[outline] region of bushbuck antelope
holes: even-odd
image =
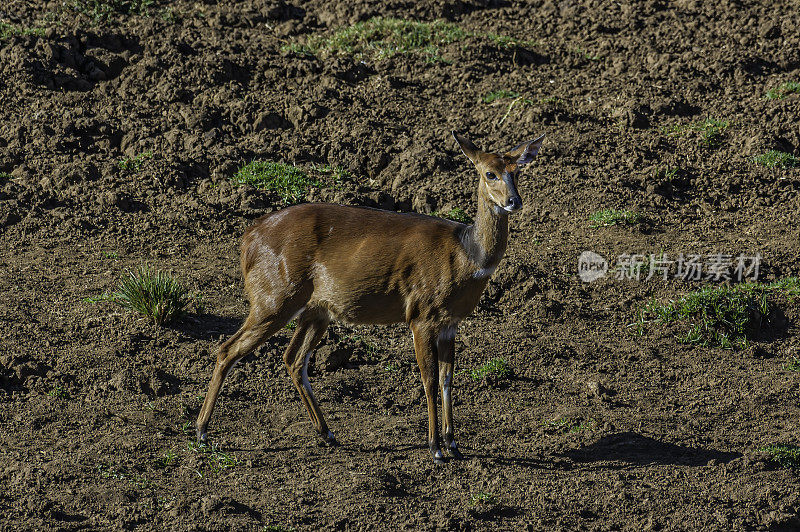
[[[262,216],[245,232],[242,245],[241,264],[251,312],[240,330],[220,346],[209,388],[197,420],[197,437],[202,443],[207,437],[207,426],[226,375],[236,363],[296,317],[296,330],[282,358],[317,431],[330,444],[336,443],[310,386],[307,370],[312,349],[318,344],[332,319],[354,324],[384,324],[406,322],[411,328],[416,356],[427,400],[429,448],[436,462],[444,461],[437,422],[437,380],[442,394],[445,448],[455,457],[462,457],[454,440],[451,391],[454,362],[454,341],[458,323],[472,312],[507,247],[509,213],[520,210],[523,205],[515,184],[519,169],[533,161],[545,136],[520,144],[504,154],[483,152],[467,139],[453,132],[454,137],[479,174],[477,216],[473,226],[427,216],[328,204],[301,204]]]

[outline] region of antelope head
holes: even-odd
[[[495,214],[506,214],[522,209],[522,200],[517,190],[516,181],[520,169],[531,162],[538,153],[544,139],[543,135],[534,140],[521,143],[504,154],[483,152],[474,145],[470,140],[453,132],[453,135],[463,152],[475,166],[480,177],[479,188],[479,196],[490,203]]]

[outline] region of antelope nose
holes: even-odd
[[[522,203],[521,198],[517,197],[512,197],[509,201],[507,208],[507,210],[511,211],[515,211],[520,209],[522,207]]]

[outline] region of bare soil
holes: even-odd
[[[800,169],[767,169],[752,160],[770,148],[800,155],[800,94],[768,100],[764,93],[786,81],[800,81],[800,15],[796,5],[751,1],[456,1],[156,2],[147,16],[118,13],[96,22],[58,2],[10,1],[0,11],[0,18],[22,27],[43,27],[43,35],[16,35],[0,41],[0,344],[0,529],[151,529],[230,530],[496,529],[791,530],[800,528],[798,474],[773,464],[759,449],[771,443],[799,443],[800,387],[786,361],[800,354],[797,303],[785,302],[786,325],[743,351],[683,345],[670,330],[631,334],[635,309],[651,298],[668,300],[709,282],[604,279],[586,284],[578,278],[577,255],[588,249],[611,259],[625,253],[761,254],[761,281],[798,275]],[[548,136],[539,157],[519,180],[525,210],[512,216],[510,248],[474,315],[461,325],[457,339],[456,432],[467,459],[434,466],[424,442],[427,416],[407,327],[332,327],[318,357],[347,354],[349,363],[317,365],[311,381],[342,446],[321,447],[280,359],[291,332],[281,333],[230,373],[209,429],[215,452],[193,450],[193,424],[211,373],[217,344],[236,330],[247,312],[238,265],[239,236],[256,217],[282,206],[278,196],[229,183],[236,169],[253,159],[291,162],[313,173],[313,163],[344,167],[352,176],[310,191],[306,199],[428,213],[459,207],[474,215],[476,176],[448,133],[455,128],[488,150],[501,150],[543,133]],[[311,57],[282,50],[285,45],[375,16],[451,21],[474,33],[507,35],[536,44],[502,50],[475,38],[442,46],[443,63],[405,54],[379,60]],[[114,290],[123,272],[143,263],[172,272],[202,299],[202,306],[167,328],[95,298]],[[588,216],[603,208],[629,209],[646,216],[645,224],[592,228]],[[708,118],[730,121],[716,145],[706,145],[698,132],[673,130]],[[507,359],[512,377],[472,379],[469,371],[494,358]],[[485,94],[513,90],[529,101],[504,99],[484,104]],[[144,155],[139,169],[120,169],[120,159]]]

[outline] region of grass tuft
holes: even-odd
[[[769,168],[788,168],[800,166],[800,159],[788,153],[775,150],[771,150],[761,155],[754,157],[755,162]]]
[[[310,37],[305,45],[288,45],[290,51],[313,54],[348,55],[358,58],[363,57],[381,59],[400,54],[420,54],[430,62],[441,61],[439,46],[444,45],[464,39],[469,34],[455,24],[439,21],[430,23],[391,18],[375,17],[363,22],[356,23],[352,26],[339,29],[329,36],[315,35]]]
[[[117,165],[121,170],[130,172],[137,173],[141,170],[144,161],[151,159],[153,156],[153,151],[147,151],[132,157],[124,157],[118,161]]]
[[[778,87],[768,90],[766,93],[766,99],[782,99],[790,94],[795,93],[800,94],[800,83],[792,81],[781,83]]]
[[[153,464],[155,468],[161,469],[165,469],[171,466],[175,465],[178,459],[178,455],[173,450],[169,450],[159,457],[154,460]]]
[[[511,376],[511,369],[507,361],[502,358],[495,358],[486,363],[481,366],[470,371],[470,376],[476,380],[480,380],[490,375],[500,378],[506,378]]]
[[[603,209],[590,215],[589,220],[593,222],[591,226],[593,228],[604,227],[616,225],[634,225],[642,221],[642,215],[629,210]]]
[[[786,363],[784,367],[787,371],[800,372],[800,358],[796,356],[792,356],[794,357],[789,358]]]
[[[132,486],[136,488],[143,489],[148,488],[152,482],[143,475],[129,470],[123,466],[118,468],[110,466],[104,463],[100,463],[97,467],[98,474],[103,478],[126,481]]]
[[[470,502],[470,506],[483,505],[493,505],[497,503],[497,499],[495,495],[491,493],[484,492],[480,492],[471,495]]]
[[[308,177],[301,169],[288,164],[256,160],[240,168],[232,178],[232,182],[236,184],[248,184],[260,190],[275,192],[285,204],[292,204],[301,202],[304,198],[310,187],[320,187],[321,183]]]
[[[493,91],[488,93],[482,97],[483,102],[488,104],[500,99],[515,98],[520,96],[518,92],[502,89],[504,90]]]
[[[45,32],[44,28],[33,27],[27,28],[20,27],[6,22],[0,21],[0,40],[4,40],[17,35],[32,35],[43,36]]]
[[[312,170],[321,174],[330,176],[333,180],[335,186],[339,186],[345,181],[351,181],[355,180],[355,176],[345,168],[341,166],[332,166],[329,164],[312,164],[311,167]]]
[[[347,334],[343,338],[353,345],[353,348],[361,348],[369,357],[373,356],[377,353],[378,347],[377,345],[359,334]]]
[[[676,167],[672,167],[666,166],[663,167],[658,165],[653,172],[653,178],[657,180],[662,179],[666,180],[670,180],[675,179],[680,169]]]
[[[546,430],[561,433],[577,434],[585,430],[594,428],[597,424],[595,420],[591,419],[582,420],[580,419],[571,419],[567,417],[562,417],[542,422],[542,424]]]
[[[357,177],[343,166],[326,164],[311,163],[310,167],[311,173],[321,174],[321,182],[318,184],[328,186],[336,190],[344,190],[344,185],[346,182],[357,183]]]
[[[759,450],[770,455],[772,461],[785,468],[796,469],[800,469],[800,446],[794,445],[784,445],[774,444],[763,447]]]
[[[468,225],[473,223],[474,220],[462,209],[457,207],[449,210],[450,211],[444,212],[436,211],[431,214],[436,217],[443,218],[451,220]]]
[[[578,55],[589,61],[599,61],[601,58],[601,56],[592,53],[580,46],[575,46],[577,47],[570,48],[569,51]]]
[[[176,280],[167,273],[159,271],[152,272],[147,265],[142,265],[133,271],[129,271],[127,276],[121,281],[118,290],[110,295],[107,299],[123,307],[137,312],[151,319],[158,325],[166,324],[183,314],[191,299],[185,288]]]
[[[521,40],[508,36],[490,33],[485,35],[484,37],[494,44],[497,48],[505,50],[523,47],[533,47],[538,45],[538,42],[526,40]]]
[[[201,459],[202,464],[214,473],[219,473],[221,470],[237,466],[239,462],[234,456],[227,452],[222,451],[215,445],[211,445],[204,443],[198,443],[191,441],[187,443],[187,450],[196,453]]]
[[[679,341],[683,343],[732,349],[737,347],[742,348],[748,346],[748,341],[771,324],[770,319],[777,308],[776,298],[780,296],[787,297],[797,297],[800,293],[800,278],[788,278],[774,283],[744,283],[732,286],[709,287],[687,294],[681,298],[664,303],[651,301],[638,310],[637,320],[632,324],[642,334],[645,325],[651,323],[670,324],[675,323],[683,326],[683,333],[678,336]]]
[[[550,96],[539,99],[539,103],[545,105],[552,104],[555,106],[562,107],[566,106],[564,100],[559,97],[555,96]]]
[[[701,143],[708,147],[716,147],[721,144],[723,135],[730,125],[730,121],[711,118],[683,125],[678,125],[662,129],[665,133],[671,136],[679,136],[689,132],[701,133]]]
[[[432,22],[425,22],[395,18],[375,17],[366,21],[357,23],[351,26],[338,29],[331,35],[312,35],[305,44],[291,43],[283,47],[284,50],[300,54],[317,55],[347,55],[359,59],[363,58],[380,59],[391,57],[399,54],[423,56],[427,62],[445,62],[440,53],[440,46],[463,40],[469,37],[479,37],[487,40],[499,49],[511,49],[523,46],[535,46],[533,42],[521,41],[511,37],[492,34],[477,34],[466,31],[457,25],[440,20]]]
[[[70,398],[69,394],[63,387],[59,386],[55,386],[54,388],[47,393],[48,396],[57,398],[68,399]]]
[[[75,11],[91,18],[96,22],[108,19],[114,15],[131,15],[150,16],[150,8],[154,5],[154,0],[72,0],[64,3]]]

